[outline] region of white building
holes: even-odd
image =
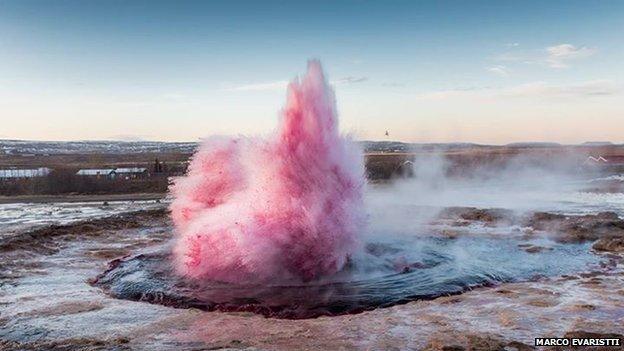
[[[115,172],[120,175],[123,174],[132,174],[136,175],[143,174],[147,173],[147,168],[141,168],[136,167],[132,168],[117,168],[116,167]]]
[[[49,175],[51,171],[51,168],[41,167],[43,168],[31,169],[8,169],[0,170],[0,179],[19,179],[40,177],[44,177]]]
[[[93,176],[98,177],[102,176],[109,177],[114,177],[116,172],[115,173],[115,169],[80,169],[76,174],[76,175],[83,176]]]
[[[148,175],[148,169],[146,168],[132,167],[134,168],[122,168],[100,169],[81,169],[75,174],[81,176],[104,177],[113,178],[118,177],[122,177],[126,179],[135,178]]]
[[[136,167],[132,168],[119,168],[115,169],[117,176],[122,177],[125,179],[138,178],[148,176],[148,172],[147,168],[141,168]]]

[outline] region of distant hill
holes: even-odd
[[[76,154],[92,154],[99,153],[116,154],[139,153],[191,153],[195,151],[200,143],[196,142],[174,142],[140,141],[125,142],[121,141],[38,141],[16,140],[0,140],[0,154],[31,155]],[[480,147],[480,145],[468,143],[407,143],[395,141],[360,141],[359,143],[366,152],[400,153],[417,151],[458,149],[472,147]]]
[[[0,140],[0,154],[42,155],[61,154],[79,154],[102,153],[116,154],[131,153],[160,153],[173,152],[192,153],[197,147],[199,143],[193,142],[160,142],[144,141],[132,142],[110,141],[72,141],[68,142],[52,141],[36,141],[14,140]]]
[[[580,145],[587,146],[609,146],[614,145],[612,142],[608,141],[587,141],[589,142],[585,142],[582,144]]]
[[[393,141],[362,141],[360,142],[365,152],[410,152],[421,151],[444,150],[463,149],[467,148],[486,147],[483,145],[468,143],[408,143]]]
[[[550,142],[517,142],[515,143],[510,143],[505,145],[506,147],[515,148],[533,148],[552,147],[561,147],[562,145],[558,143]]]
[[[67,142],[57,141],[0,140],[0,154],[31,155],[78,154],[128,154],[151,153],[192,153],[198,148],[199,142],[170,142],[148,141],[71,141]],[[443,151],[493,147],[502,147],[470,143],[410,143],[395,141],[373,141],[367,140],[358,142],[366,153],[400,153],[438,150]],[[512,148],[535,148],[562,147],[562,144],[547,142],[523,142],[519,143],[512,143],[502,146]],[[581,146],[604,146],[615,145],[610,142],[586,142]]]

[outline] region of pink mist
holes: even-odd
[[[306,76],[289,83],[286,106],[282,111],[277,131],[267,138],[208,138],[192,159],[186,176],[176,179],[171,189],[174,200],[170,208],[176,231],[176,244],[174,250],[174,263],[179,273],[192,278],[230,282],[265,282],[293,279],[307,281],[335,273],[342,269],[359,244],[358,237],[363,225],[363,194],[365,182],[362,153],[356,144],[339,133],[334,91],[327,82],[319,61],[309,61]]]

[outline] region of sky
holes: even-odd
[[[193,141],[212,135],[260,135],[273,131],[285,101],[287,82],[305,71],[307,59],[320,59],[336,91],[341,130],[359,139],[416,142],[470,142],[486,144],[538,141],[569,143],[592,141],[624,142],[624,1],[177,1],[122,1],[0,0],[0,138],[40,140],[129,140]]]

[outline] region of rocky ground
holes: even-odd
[[[624,338],[624,221],[613,213],[575,216],[541,212],[518,214],[507,210],[458,207],[444,209],[434,221],[440,229],[438,235],[449,236],[470,235],[469,227],[476,224],[492,228],[513,226],[527,240],[544,234],[562,242],[594,242],[593,250],[601,259],[601,264],[578,273],[556,277],[537,277],[531,282],[509,283],[475,289],[459,295],[443,297],[428,301],[416,301],[356,314],[295,320],[267,318],[253,313],[204,312],[196,309],[179,309],[146,303],[114,299],[88,283],[104,270],[111,260],[167,243],[171,236],[171,228],[164,210],[152,210],[70,225],[45,227],[4,239],[0,244],[0,350],[203,350],[212,349],[291,350],[532,350],[534,337],[559,337],[577,335],[600,335]],[[538,252],[549,248],[528,244],[517,249]]]

